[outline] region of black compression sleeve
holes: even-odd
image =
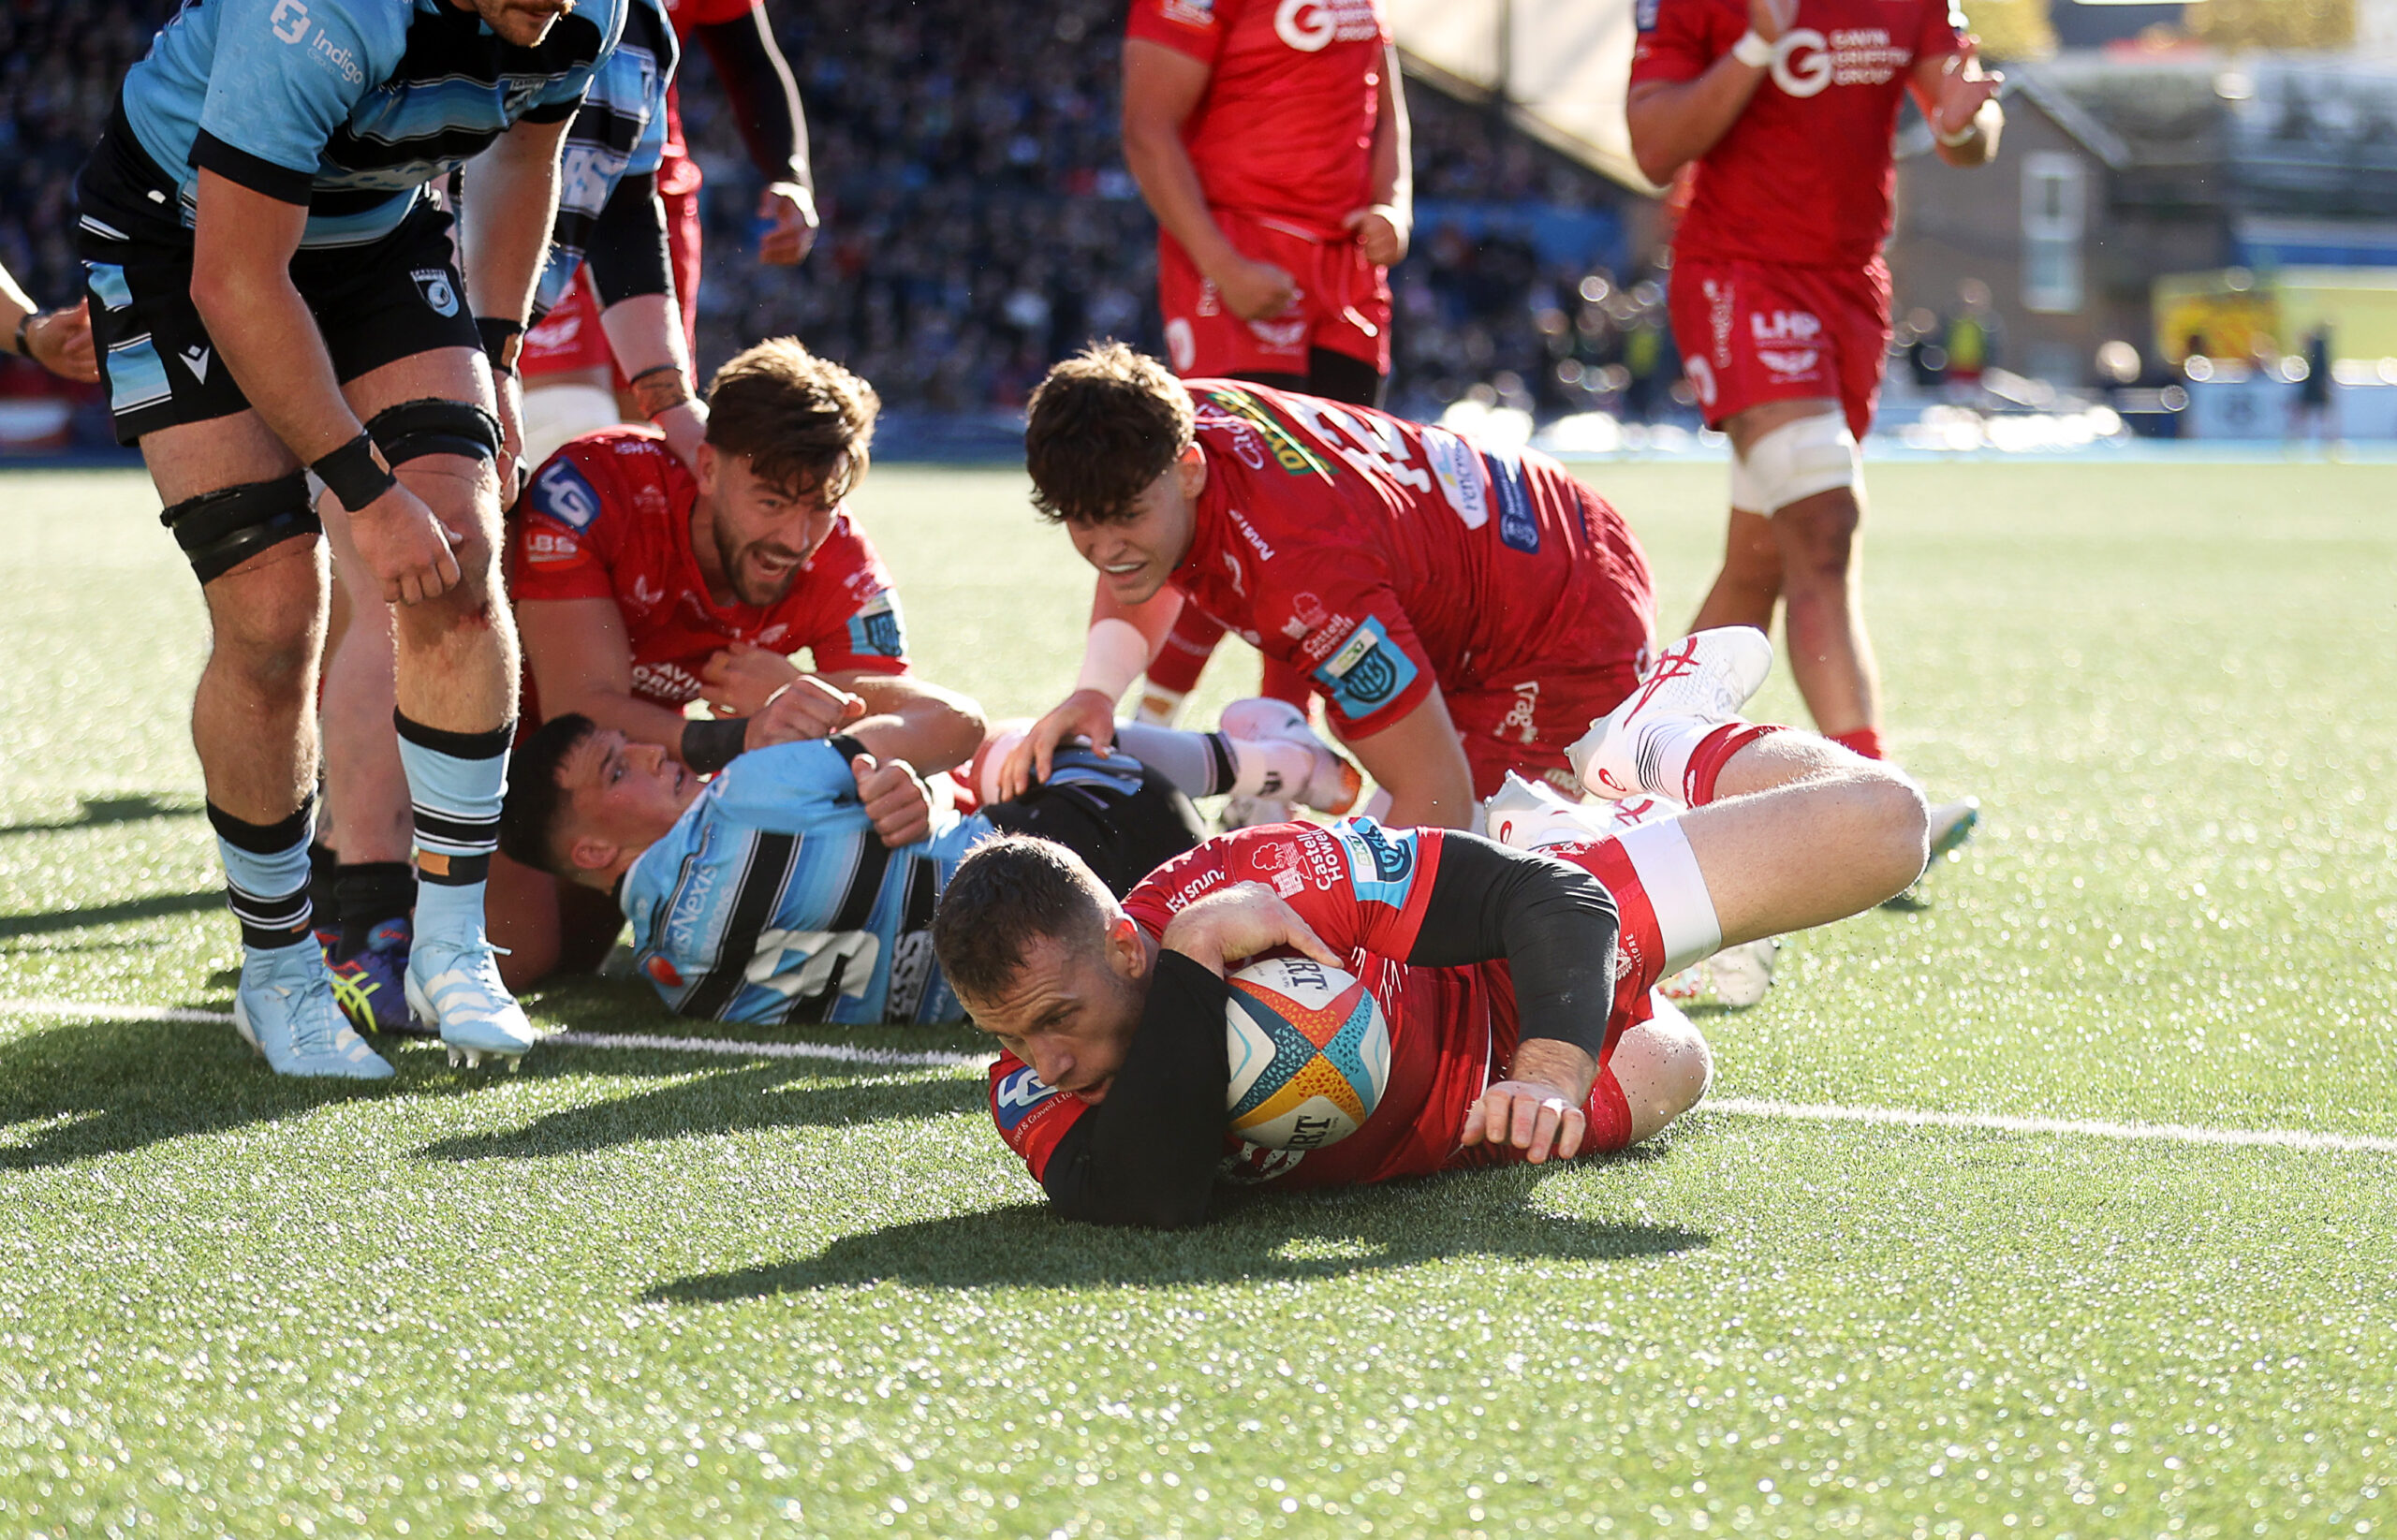
[[[805,180],[800,166],[804,119],[790,69],[772,34],[761,4],[737,20],[696,26],[692,32],[705,48],[734,112],[734,120],[755,166],[770,182]]]
[[[1519,1040],[1551,1037],[1599,1055],[1612,1009],[1614,963],[1621,919],[1612,895],[1588,872],[1545,856],[1508,849],[1478,837],[1450,830],[1443,835],[1434,884],[1408,962],[1427,966],[1452,966],[1504,959],[1509,965],[1520,1019]]]
[[[1062,1217],[1097,1224],[1176,1229],[1203,1221],[1223,1151],[1228,1072],[1225,1020],[1230,987],[1204,967],[1178,952],[1160,952],[1140,1024],[1104,1101],[1079,1119],[1051,1152],[1042,1179],[1053,1210]]]
[[[664,211],[655,188],[654,173],[624,177],[596,219],[585,240],[585,260],[601,309],[643,295],[672,295],[673,288]]]

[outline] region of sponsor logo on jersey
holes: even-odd
[[[444,317],[455,316],[459,311],[459,299],[455,288],[447,271],[440,269],[419,269],[411,271],[411,277],[426,305]]]
[[[1191,878],[1166,899],[1168,912],[1178,912],[1226,879],[1221,868],[1208,868]]]
[[[640,697],[667,705],[679,707],[698,698],[701,690],[701,682],[677,665],[669,662],[653,664],[636,663],[633,669],[634,693]]]
[[[1425,456],[1446,499],[1467,529],[1478,529],[1487,522],[1490,508],[1484,476],[1477,451],[1451,432],[1428,426],[1419,432]]]
[[[1303,591],[1291,597],[1290,606],[1293,618],[1304,628],[1315,628],[1324,624],[1327,617],[1320,597],[1312,592]]]
[[[1028,1066],[1010,1073],[993,1086],[992,1095],[994,1117],[1003,1132],[1011,1133],[1028,1118],[1035,1109],[1060,1093],[1040,1080],[1035,1071]]]
[[[1807,349],[1794,351],[1779,349],[1758,349],[1757,357],[1771,372],[1778,375],[1793,378],[1807,375],[1816,372],[1821,356],[1818,350]]]
[[[1335,651],[1355,628],[1355,623],[1343,614],[1337,614],[1325,621],[1322,625],[1301,641],[1301,652],[1309,662],[1319,662]]]
[[[572,535],[561,532],[537,530],[529,532],[524,548],[527,562],[539,565],[561,565],[580,560],[581,554],[579,543]]]
[[[894,596],[888,589],[876,593],[871,600],[850,617],[847,625],[852,652],[896,659],[904,654],[904,627]]]
[[[1228,416],[1250,424],[1262,436],[1275,462],[1289,476],[1330,475],[1329,464],[1299,442],[1287,426],[1275,418],[1254,397],[1243,391],[1227,389],[1207,391],[1205,401]],[[1199,426],[1219,426],[1201,417]]]
[[[1194,366],[1197,357],[1194,330],[1188,318],[1176,316],[1166,322],[1165,335],[1172,366],[1177,374],[1187,374]]]
[[[569,460],[554,458],[536,478],[531,488],[532,508],[579,532],[587,531],[601,507],[595,490]]]
[[[1507,547],[1527,553],[1537,553],[1540,542],[1538,526],[1520,454],[1510,449],[1483,449],[1482,458],[1498,507],[1500,538]]]
[[[1819,317],[1809,312],[1777,310],[1770,314],[1760,311],[1750,313],[1751,333],[1754,341],[1760,344],[1789,343],[1807,345],[1821,335],[1824,329]]]
[[[1537,738],[1536,709],[1541,686],[1539,680],[1522,682],[1512,687],[1516,699],[1500,725],[1500,730],[1516,730],[1522,744],[1532,744]]]
[[[1369,617],[1355,628],[1346,644],[1315,671],[1314,677],[1323,683],[1343,713],[1352,720],[1365,717],[1401,694],[1416,678],[1417,668],[1404,653],[1390,641],[1386,629],[1377,619]]]
[[[212,349],[208,346],[196,345],[182,350],[179,355],[197,380],[204,383],[211,359]]]
[[[1228,510],[1228,516],[1250,547],[1260,560],[1269,562],[1274,559],[1274,550],[1261,537],[1240,511],[1234,508]]]
[[[1333,834],[1346,849],[1349,883],[1360,902],[1378,902],[1397,910],[1405,908],[1417,866],[1415,831],[1388,831],[1373,819],[1348,818],[1332,827]]]
[[[1280,0],[1274,22],[1277,36],[1289,47],[1302,52],[1318,52],[1334,41],[1379,40],[1381,29],[1370,0]]]
[[[1271,318],[1253,319],[1246,323],[1250,330],[1267,349],[1279,352],[1294,352],[1301,349],[1305,341],[1309,323],[1303,315],[1287,320]]]
[[[303,0],[278,0],[269,17],[269,25],[274,36],[287,45],[297,45],[302,41],[310,30],[309,10]]]
[[[1777,87],[1793,98],[1812,97],[1831,85],[1884,85],[1912,61],[1911,48],[1894,42],[1886,28],[1837,29],[1827,35],[1814,28],[1797,28],[1784,35],[1775,45],[1771,72]]]

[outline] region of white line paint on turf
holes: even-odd
[[[2169,1124],[1923,1111],[1901,1108],[1792,1104],[1754,1098],[1722,1097],[1702,1102],[1698,1110],[1786,1120],[1970,1130],[2022,1134],[2054,1134],[2117,1140],[2169,1142],[2220,1146],[2276,1147],[2311,1151],[2397,1153],[2397,1137],[2344,1135],[2314,1131],[2220,1129]]]
[[[2122,1141],[2291,1149],[2303,1151],[2397,1153],[2397,1137],[2336,1134],[2306,1130],[2222,1129],[2175,1124],[1940,1112],[1902,1108],[1790,1103],[1746,1097],[1716,1097],[1702,1103],[1699,1110],[1780,1120],[2077,1137]],[[851,1045],[566,1031],[548,1034],[542,1041],[558,1046],[624,1050],[678,1051],[736,1057],[814,1060],[896,1068],[986,1067],[993,1056],[936,1050],[915,1051]],[[229,1013],[184,1008],[50,1000],[0,998],[0,1014],[101,1019],[229,1024]]]

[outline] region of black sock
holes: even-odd
[[[341,937],[335,961],[346,961],[364,948],[374,928],[387,921],[409,916],[416,902],[416,876],[412,864],[404,860],[341,865],[335,885]]]
[[[339,913],[335,887],[339,865],[338,857],[331,848],[318,842],[312,842],[308,848],[310,867],[309,894],[313,913],[322,920],[330,920]]]

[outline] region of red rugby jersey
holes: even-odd
[[[1229,380],[1187,380],[1208,471],[1191,549],[1169,580],[1192,601],[1261,651],[1307,673],[1353,736],[1378,733],[1416,708],[1435,682],[1450,695],[1547,667],[1596,668],[1634,659],[1648,641],[1646,616],[1627,601],[1599,602],[1604,592],[1648,592],[1647,572],[1621,570],[1636,546],[1626,533],[1603,540],[1593,522],[1621,520],[1543,454],[1478,447],[1453,433],[1378,412]]]
[[[703,180],[698,164],[689,156],[679,111],[680,73],[669,89],[667,139],[656,181],[661,196],[673,196],[697,192]],[[667,14],[687,55],[687,41],[691,28],[742,19],[759,7],[763,0],[663,0]]]
[[[713,604],[691,548],[692,515],[699,494],[696,479],[653,428],[628,426],[603,430],[567,442],[537,472],[510,522],[508,569],[511,595],[517,603],[607,596],[624,616],[637,697],[676,710],[701,695],[700,671],[714,653],[738,639],[787,654],[809,649],[816,672],[906,673],[904,629],[891,581],[871,544],[845,512],[780,601],[768,607]],[[521,717],[528,727],[541,720],[537,697],[528,677]]]
[[[1371,200],[1371,149],[1390,29],[1379,0],[1132,0],[1126,37],[1162,44],[1211,66],[1209,87],[1182,132],[1209,205],[1284,221],[1301,233],[1333,242],[1348,239],[1341,220]]]
[[[1874,258],[1889,232],[1894,176],[1891,139],[1915,63],[1962,51],[1966,26],[1955,0],[1801,0],[1795,22],[1776,46],[1772,63],[1743,113],[1699,163],[1695,192],[1674,239],[1675,253],[1691,257],[1859,268]],[[1687,81],[1704,72],[1748,30],[1746,0],[1638,0],[1639,33],[1630,82]]]

